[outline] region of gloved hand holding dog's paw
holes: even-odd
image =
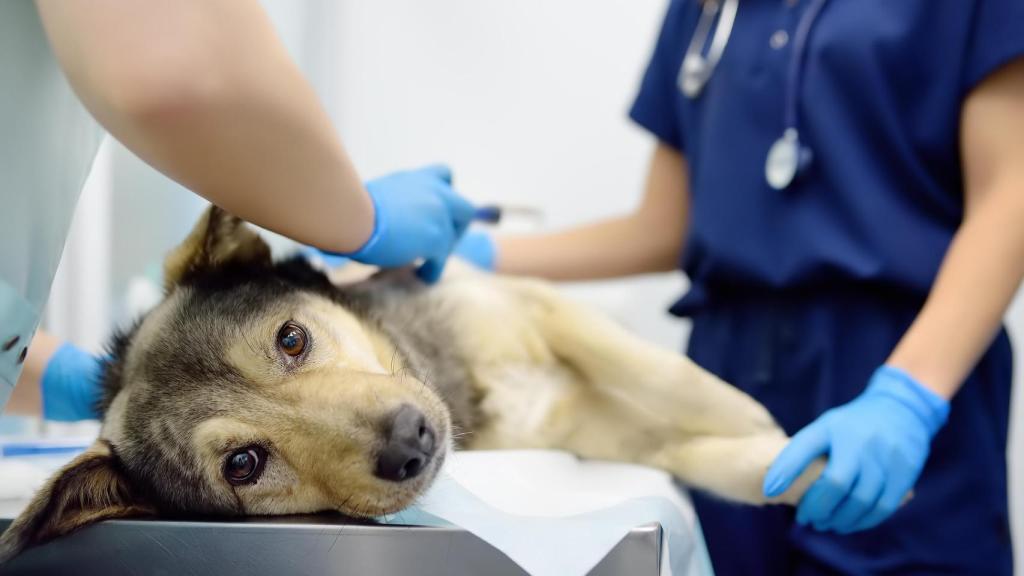
[[[816,529],[847,533],[863,530],[876,526],[894,513],[916,482],[928,457],[931,440],[948,418],[949,403],[901,370],[885,365],[874,373],[866,390],[852,402],[828,411],[794,436],[769,469],[764,479],[764,493],[768,498],[781,495],[812,461],[828,453],[828,462],[821,476],[802,497],[797,512],[797,522],[802,525],[813,525]]]
[[[363,247],[354,253],[342,254],[362,263],[384,267],[398,267],[423,259],[424,263],[418,271],[419,278],[432,283],[439,279],[447,259],[473,218],[475,208],[451,187],[451,170],[444,166],[431,166],[415,170],[398,172],[367,182],[366,186],[375,207],[374,231]]]

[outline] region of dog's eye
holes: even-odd
[[[225,479],[233,485],[251,484],[257,481],[263,470],[267,457],[267,453],[265,449],[259,446],[250,446],[235,451],[229,455],[225,463],[224,472]]]
[[[289,356],[294,357],[301,355],[306,349],[308,338],[304,329],[295,323],[289,322],[284,325],[279,331],[277,337],[277,344],[282,351]]]

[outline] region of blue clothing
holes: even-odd
[[[802,286],[878,284],[918,294],[926,293],[963,214],[959,146],[960,107],[966,94],[995,69],[1024,53],[1024,3],[1017,0],[905,0],[833,0],[826,4],[809,35],[798,102],[801,140],[813,150],[809,171],[784,191],[771,190],[764,179],[764,163],[770,146],[783,132],[786,71],[793,42],[772,49],[769,38],[779,29],[792,38],[807,1],[790,6],[783,0],[742,0],[728,46],[700,98],[690,101],[677,88],[678,70],[699,18],[698,0],[673,0],[630,116],[662,141],[686,153],[690,174],[692,220],[681,263],[694,287],[675,310],[678,314],[697,308],[720,287],[731,290],[776,290]]]
[[[758,508],[735,505],[694,493],[693,498],[717,575],[864,574],[1012,574],[1012,550],[1007,500],[1006,455],[1013,356],[1005,332],[1001,334],[952,401],[948,421],[932,442],[930,456],[909,502],[877,528],[845,536],[819,532],[794,522],[795,508],[780,506]],[[695,313],[688,353],[692,360],[761,401],[791,436],[829,408],[847,403],[862,392],[874,369],[883,363],[918,311],[921,302],[872,294],[830,292],[817,294],[771,295],[707,307]]]
[[[673,0],[630,116],[666,144],[683,151],[689,164],[690,222],[681,264],[693,287],[671,310],[694,318],[688,353],[696,362],[762,401],[791,435],[829,408],[848,402],[862,392],[873,371],[883,363],[921,307],[963,214],[962,171],[959,150],[960,111],[967,94],[995,70],[1024,54],[1024,3],[1017,0],[830,0],[816,21],[808,39],[798,105],[801,140],[814,151],[809,169],[784,191],[773,190],[765,181],[764,164],[770,146],[784,132],[785,84],[796,26],[808,1],[742,0],[728,46],[699,99],[688,100],[677,87],[678,71],[700,15],[697,0]],[[1011,355],[1007,336],[1002,332],[952,403],[948,424],[937,435],[913,500],[877,529],[844,537],[797,527],[790,507],[758,509],[695,498],[717,574],[934,573],[1011,574],[1012,564],[1007,508],[1005,452],[1010,395]]]

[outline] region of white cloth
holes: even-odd
[[[526,451],[471,451],[455,453],[427,494],[410,509],[381,519],[384,523],[418,525],[457,525],[499,549],[532,576],[561,576],[584,575],[597,565],[633,528],[656,522],[662,526],[662,574],[681,576],[712,575],[711,566],[698,521],[688,496],[676,489],[668,473],[641,466],[605,461],[582,461],[567,452],[530,450]]]
[[[73,94],[49,47],[34,3],[28,0],[0,1],[0,255],[0,410],[4,406],[21,369],[19,358],[32,337],[49,294],[52,279],[59,261],[77,199],[90,169],[102,136],[102,131]]]

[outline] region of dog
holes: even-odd
[[[333,510],[352,517],[372,518],[408,507],[427,489],[448,455],[455,449],[564,449],[581,457],[638,463],[664,469],[688,485],[739,503],[766,505],[761,486],[767,468],[789,439],[762,405],[676,353],[648,344],[599,314],[561,296],[551,285],[536,280],[499,276],[452,265],[440,283],[426,287],[409,269],[385,270],[356,283],[336,284],[301,257],[273,263],[268,245],[245,222],[213,206],[165,261],[165,299],[133,327],[114,336],[103,374],[102,429],[97,442],[52,477],[0,539],[0,561],[103,519],[143,516],[220,515],[280,515]],[[822,469],[819,461],[773,502],[795,504]]]

